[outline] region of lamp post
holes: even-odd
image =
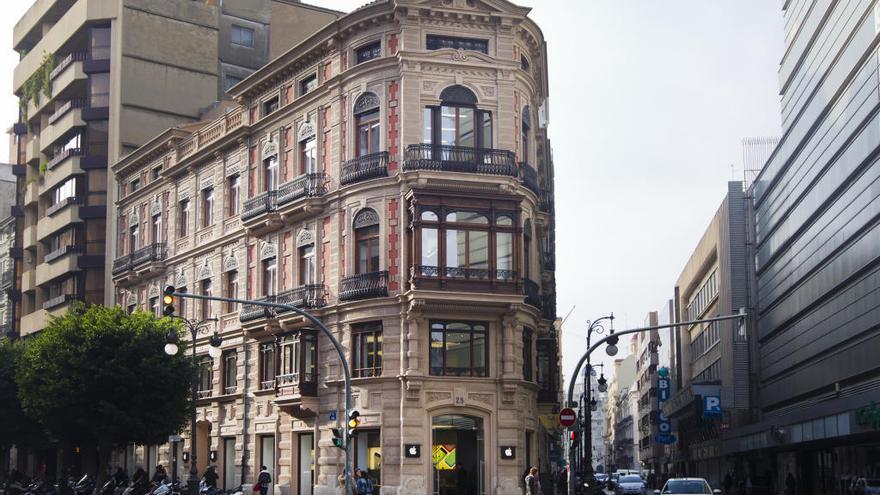
[[[195,404],[197,399],[198,389],[198,371],[196,349],[196,341],[199,329],[207,328],[209,322],[216,322],[217,318],[210,318],[196,322],[188,320],[182,317],[172,315],[171,317],[182,321],[191,334],[191,356],[192,362],[191,393],[192,405],[190,423],[190,467],[187,484],[190,495],[198,495],[197,449],[196,410]],[[218,358],[221,354],[220,346],[223,340],[216,330],[209,341],[208,353],[212,359]],[[173,329],[168,332],[166,338],[165,353],[169,355],[176,355],[179,351],[177,334]]]
[[[591,379],[593,368],[590,361],[590,357],[587,356],[584,381],[584,392],[581,396],[585,397],[583,409],[584,410],[582,428],[584,432],[582,435],[584,446],[582,452],[581,472],[583,477],[591,475],[593,471],[592,464],[592,412],[595,402],[592,396]],[[614,333],[613,323],[614,317],[613,312],[607,316],[604,316],[592,321],[587,321],[588,326],[587,333],[587,348],[590,348],[593,334],[601,335],[605,333],[605,322],[608,322],[610,334]],[[604,366],[599,389],[604,392],[603,386],[604,378]],[[611,355],[617,354],[615,349],[614,354],[608,353]]]

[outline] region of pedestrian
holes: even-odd
[[[785,495],[796,495],[796,481],[794,477],[790,471],[786,476],[785,485]]]
[[[217,488],[217,481],[219,476],[216,472],[216,467],[212,465],[207,468],[203,476],[203,480],[207,487]]]
[[[541,495],[541,491],[540,482],[538,476],[538,469],[535,467],[531,467],[528,475],[524,478],[526,490],[525,495]]]
[[[272,481],[271,476],[266,466],[262,464],[261,469],[258,477],[259,491],[260,495],[267,495],[269,485]]]
[[[162,464],[157,465],[153,476],[151,480],[152,483],[164,483],[167,478],[167,473]]]
[[[373,495],[373,488],[371,480],[368,476],[364,471],[360,469],[356,469],[355,473],[356,475],[356,491],[357,495]]]

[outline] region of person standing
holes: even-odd
[[[529,469],[529,474],[525,478],[526,495],[541,495],[541,491],[540,482],[538,476],[538,470],[535,466]]]
[[[267,495],[269,485],[272,481],[271,476],[266,466],[262,464],[258,479],[259,489],[260,495]]]

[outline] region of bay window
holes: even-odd
[[[352,377],[372,377],[381,376],[382,368],[382,326],[381,322],[360,324],[352,326],[353,353]]]
[[[259,371],[260,389],[262,390],[271,388],[275,386],[275,344],[272,342],[268,342],[259,344]]]
[[[298,332],[285,335],[279,339],[278,356],[277,383],[279,387],[292,384],[299,384],[301,394],[316,394],[317,374],[317,336],[314,330],[304,329]]]

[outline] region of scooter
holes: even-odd
[[[78,481],[74,484],[73,489],[75,495],[91,495],[95,488],[95,484],[93,480],[86,474]]]
[[[208,486],[204,480],[201,480],[199,486],[199,495],[220,495],[219,490],[214,486]]]

